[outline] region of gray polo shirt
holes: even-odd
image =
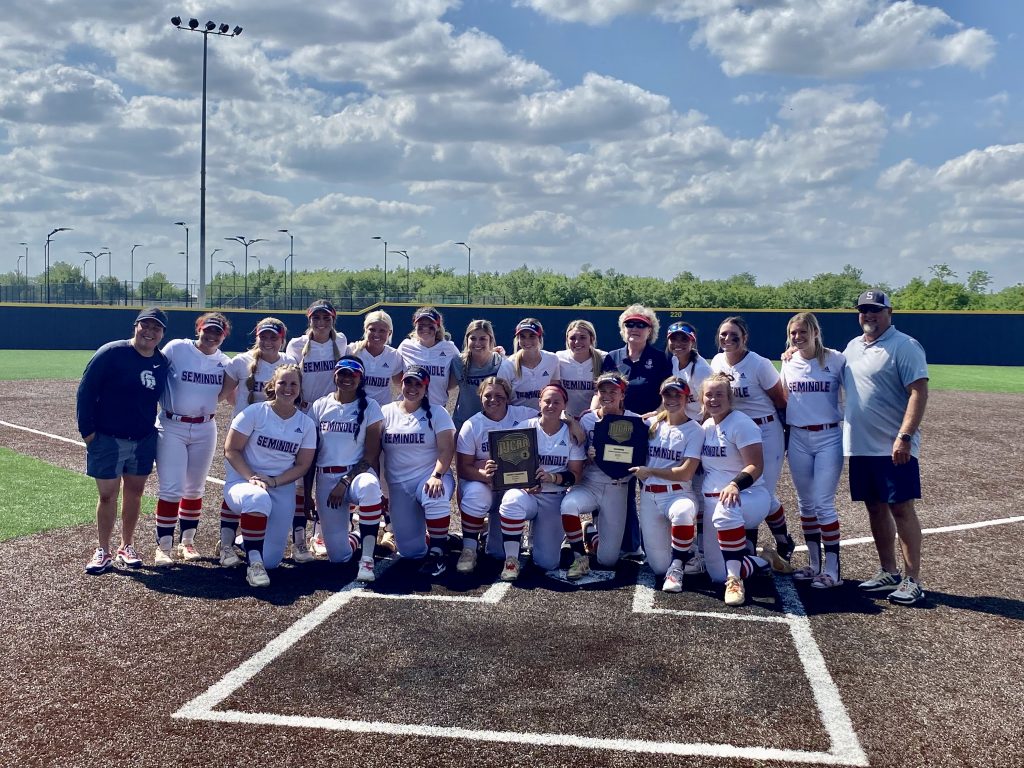
[[[863,335],[852,339],[844,352],[847,362],[843,378],[846,400],[843,438],[844,456],[889,456],[903,420],[909,399],[906,387],[918,380],[928,378],[925,351],[918,341],[892,326],[873,342],[866,342]],[[911,452],[916,458],[919,454],[920,434],[915,431],[911,443]]]

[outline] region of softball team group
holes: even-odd
[[[697,352],[697,329],[683,321],[667,328],[667,352],[655,346],[660,330],[656,313],[641,305],[629,306],[618,319],[624,347],[607,353],[598,349],[595,327],[585,319],[570,322],[558,353],[544,349],[545,331],[538,319],[525,318],[516,326],[512,354],[506,358],[487,319],[470,322],[460,350],[450,339],[440,312],[428,306],[414,312],[410,336],[392,347],[393,320],[382,310],[366,315],[363,338],[351,344],[335,327],[336,313],[329,301],[316,301],[307,311],[308,329],[288,343],[285,324],[271,316],[256,323],[254,347],[230,360],[219,348],[232,329],[225,315],[211,311],[196,320],[196,339],[175,339],[162,348],[170,369],[160,402],[156,464],[159,480],[154,563],[199,560],[195,541],[206,478],[218,443],[214,416],[220,399],[234,404],[234,415],[223,445],[226,472],[217,556],[222,567],[246,564],[246,580],[254,587],[266,586],[289,549],[293,562],[358,560],[358,581],[375,579],[374,550],[381,544],[422,563],[419,573],[432,578],[446,571],[453,496],[460,514],[462,542],[455,569],[470,574],[484,555],[502,561],[501,580],[517,580],[526,546],[536,567],[549,571],[568,563],[565,578],[579,581],[595,566],[612,569],[621,557],[644,556],[666,592],[680,592],[687,576],[704,573],[723,585],[727,605],[743,604],[747,577],[774,570],[826,590],[842,584],[835,496],[843,461],[839,395],[844,356],[825,347],[814,315],[798,313],[788,323],[788,351],[780,375],[770,361],[750,350],[748,328],[741,317],[728,317],[717,330],[718,354],[709,362]],[[611,478],[595,463],[594,429],[606,416],[642,417],[649,431],[648,456],[624,478]],[[514,427],[536,430],[539,468],[532,488],[494,491],[497,463],[490,457],[490,432]],[[789,426],[788,455],[808,554],[807,565],[795,570],[790,561],[795,548],[776,489],[785,455],[784,424]],[[118,551],[116,560],[129,567],[142,564],[129,539]],[[101,573],[112,559],[99,549],[85,570]],[[771,534],[758,549],[758,529],[763,521]],[[445,409],[452,393],[456,394],[453,414]]]

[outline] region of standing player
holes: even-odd
[[[733,407],[735,387],[728,374],[712,374],[703,383],[703,405],[708,418],[703,426],[702,462],[705,472],[703,493],[707,507],[713,510],[711,516],[715,537],[705,534],[705,555],[709,574],[714,582],[725,581],[725,604],[732,606],[742,605],[746,598],[744,578],[768,567],[766,560],[752,556],[753,542],[748,539],[748,531],[755,530],[768,513],[771,497],[764,483],[763,472],[762,433],[750,417]]]
[[[196,322],[197,339],[174,339],[163,350],[170,364],[167,386],[161,398],[156,463],[159,481],[156,521],[157,546],[154,557],[155,565],[171,565],[174,530],[179,521],[181,530],[178,552],[184,561],[195,561],[202,557],[194,543],[202,511],[203,491],[217,445],[217,426],[214,420],[219,399],[225,391],[225,370],[230,360],[219,348],[230,333],[230,323],[222,313],[212,312],[201,315]]]
[[[450,372],[454,361],[459,355],[456,345],[447,338],[441,313],[432,307],[422,307],[414,312],[413,321],[414,329],[408,338],[402,341],[398,348],[406,370],[415,365],[427,371],[431,380],[428,394],[430,405],[446,409],[451,385]],[[401,385],[403,379],[400,373],[392,377],[395,385]]]
[[[246,578],[252,587],[268,586],[270,581],[266,570],[276,568],[281,562],[294,510],[295,481],[304,476],[311,465],[315,453],[316,431],[314,424],[297,406],[301,401],[301,372],[297,366],[285,365],[276,369],[266,387],[267,401],[251,405],[233,419],[225,444],[226,472],[224,498],[234,519],[234,526],[222,516],[221,539],[222,551],[234,542],[236,526],[240,525],[248,562]]]
[[[450,503],[454,488],[454,480],[449,471],[455,452],[455,428],[450,416],[442,407],[432,406],[427,393],[431,379],[426,369],[413,365],[406,369],[402,382],[402,400],[385,406],[382,441],[389,486],[391,517],[399,552],[403,557],[426,558],[420,569],[421,574],[433,577],[441,575],[446,569],[444,550],[447,541],[451,510]],[[425,543],[424,534],[429,535],[429,550]]]
[[[232,358],[225,369],[225,398],[233,402],[234,417],[249,405],[266,400],[265,388],[277,367],[286,364],[297,364],[294,359],[283,353],[287,337],[287,328],[281,320],[270,316],[259,321],[254,330],[256,338],[254,345],[247,351]],[[237,389],[241,383],[241,390]]]
[[[367,396],[374,400],[382,407],[395,400],[392,390],[392,378],[403,371],[404,364],[397,350],[389,344],[393,333],[392,319],[386,312],[378,310],[368,313],[364,319],[364,338],[348,345],[348,354],[359,358],[365,369],[363,384]]]
[[[835,500],[843,463],[841,423],[843,419],[838,398],[845,367],[845,357],[837,351],[824,347],[817,318],[811,313],[798,313],[787,324],[787,335],[793,355],[784,355],[781,374],[788,393],[787,422],[790,428],[788,460],[800,510],[801,524],[808,551],[808,565],[792,574],[796,580],[812,580],[812,586],[821,589],[831,588],[842,584],[840,564],[840,526]],[[824,568],[822,561],[822,545],[824,545]]]
[[[487,320],[473,320],[468,324],[465,335],[463,350],[452,366],[452,377],[458,386],[458,397],[453,414],[453,419],[456,429],[461,431],[462,425],[471,417],[481,411],[482,406],[478,392],[481,382],[490,377],[495,376],[511,382],[513,375],[512,363],[495,351],[496,341],[492,324]]]
[[[77,391],[77,422],[87,450],[87,474],[95,479],[98,491],[97,516],[98,547],[85,567],[85,573],[97,575],[112,569],[110,542],[116,522],[118,494],[122,494],[122,517],[121,542],[116,554],[117,562],[133,569],[142,565],[133,545],[134,533],[140,512],[141,499],[147,477],[151,473],[156,452],[157,438],[154,415],[167,380],[168,363],[158,348],[167,324],[167,316],[158,308],[149,308],[139,313],[135,320],[133,338],[111,342],[100,347],[86,366]]]
[[[578,319],[569,323],[566,330],[566,349],[555,352],[559,365],[559,376],[561,383],[569,394],[568,412],[575,418],[579,418],[587,410],[591,409],[591,402],[595,393],[595,382],[601,373],[604,357],[604,352],[596,348],[596,330],[588,320]]]
[[[771,497],[771,506],[766,521],[774,539],[774,546],[764,546],[764,554],[777,573],[792,573],[794,569],[789,561],[796,546],[789,534],[783,506],[776,494],[776,486],[781,473],[785,449],[782,419],[786,405],[786,393],[779,375],[771,361],[748,349],[749,330],[742,317],[732,316],[726,318],[719,327],[718,340],[721,351],[713,359],[710,364],[713,371],[731,376],[735,408],[749,416],[761,430],[763,447],[763,483]],[[747,532],[756,547],[757,528]]]
[[[629,470],[641,484],[638,512],[648,564],[656,575],[664,577],[662,589],[666,592],[681,592],[683,584],[684,568],[692,554],[691,549],[695,537],[696,501],[692,487],[692,479],[699,463],[704,436],[701,426],[687,416],[685,408],[689,393],[688,382],[678,377],[669,377],[661,386],[662,410],[651,419],[646,465],[633,467]]]
[[[592,461],[596,455],[593,440],[595,425],[609,415],[623,415],[637,417],[636,413],[624,409],[624,397],[627,385],[625,378],[617,372],[602,373],[596,380],[598,407],[583,414],[579,423],[585,434],[587,455],[591,459],[584,468],[582,481],[568,490],[560,505],[563,526],[568,540],[576,555],[567,575],[570,580],[576,580],[589,572],[590,562],[581,552],[582,535],[581,514],[591,514],[596,522],[596,530],[590,543],[599,565],[606,568],[614,567],[619,558],[620,544],[626,523],[627,495],[631,477],[612,479]]]
[[[558,568],[563,529],[560,509],[562,499],[567,489],[575,484],[581,476],[586,455],[584,447],[573,440],[569,427],[561,418],[568,400],[567,394],[558,383],[546,385],[540,392],[541,416],[528,421],[523,425],[536,428],[539,467],[536,476],[539,484],[529,489],[510,489],[504,493],[499,507],[505,562],[500,578],[504,581],[515,581],[520,575],[519,556],[523,531],[527,520],[533,520],[533,562],[546,571]]]
[[[375,579],[373,553],[382,514],[382,495],[376,469],[382,430],[382,413],[377,401],[369,398],[364,387],[364,366],[357,357],[346,355],[336,363],[334,376],[336,392],[317,400],[308,411],[318,430],[317,454],[314,461],[316,478],[316,501],[327,555],[331,562],[347,562],[357,548],[361,553],[357,581],[370,582]],[[354,505],[359,519],[359,537],[349,535],[350,505]]]
[[[543,349],[543,328],[540,322],[534,318],[525,318],[519,322],[515,329],[514,352],[510,359],[513,367],[512,390],[512,404],[538,409],[540,392],[546,385],[560,382],[559,363],[556,355]]]
[[[477,391],[483,410],[469,418],[460,429],[457,444],[456,464],[459,480],[458,501],[462,527],[462,549],[456,568],[461,573],[471,573],[477,564],[479,540],[485,526],[485,519],[489,514],[488,554],[500,559],[505,558],[497,509],[502,494],[493,491],[492,482],[498,464],[490,458],[489,436],[491,431],[514,428],[537,415],[537,410],[523,406],[510,406],[511,386],[508,380],[492,376],[483,380]]]

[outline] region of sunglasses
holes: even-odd
[[[876,306],[875,304],[870,306],[864,306],[858,307],[858,311],[862,314],[876,314],[884,312],[885,307]]]
[[[631,320],[625,322],[624,325],[626,328],[635,329],[640,329],[649,328],[652,326],[645,322],[639,321],[635,321]]]

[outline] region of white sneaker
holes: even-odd
[[[575,581],[590,573],[590,559],[588,555],[584,554],[577,554],[572,564],[567,571],[566,578],[571,581]]]
[[[674,567],[669,569],[665,576],[662,591],[668,593],[678,593],[682,591],[683,586],[684,570],[678,567]]]
[[[500,575],[501,581],[508,582],[513,582],[517,580],[520,574],[520,564],[518,559],[510,557],[505,559],[504,565]]]
[[[247,567],[246,579],[250,586],[255,587],[264,587],[270,585],[270,580],[263,562],[253,562]]]
[[[234,567],[238,565],[242,562],[241,559],[235,551],[232,545],[226,545],[222,543],[219,548],[219,561],[221,566],[226,567]]]
[[[190,562],[201,559],[202,555],[192,542],[183,542],[179,544],[178,549],[179,554],[182,560]]]
[[[683,573],[686,575],[698,575],[706,572],[706,568],[705,559],[703,553],[697,552],[687,561],[683,568]]]
[[[165,550],[159,547],[157,547],[154,554],[154,565],[161,566],[169,565],[174,563],[174,559],[170,550]]]
[[[315,560],[314,555],[310,552],[304,537],[301,537],[293,541],[292,550],[292,560],[296,563],[307,563]]]
[[[474,571],[477,561],[477,549],[464,548],[461,552],[457,562],[456,569],[459,573],[470,573]]]
[[[315,556],[320,557],[327,557],[327,550],[322,535],[318,535],[310,540],[310,548]]]
[[[742,605],[745,601],[745,587],[743,581],[736,577],[729,575],[726,580],[724,600],[725,604],[731,606],[737,606]]]
[[[360,559],[356,580],[365,583],[370,583],[375,581],[374,562],[373,558],[364,557]]]

